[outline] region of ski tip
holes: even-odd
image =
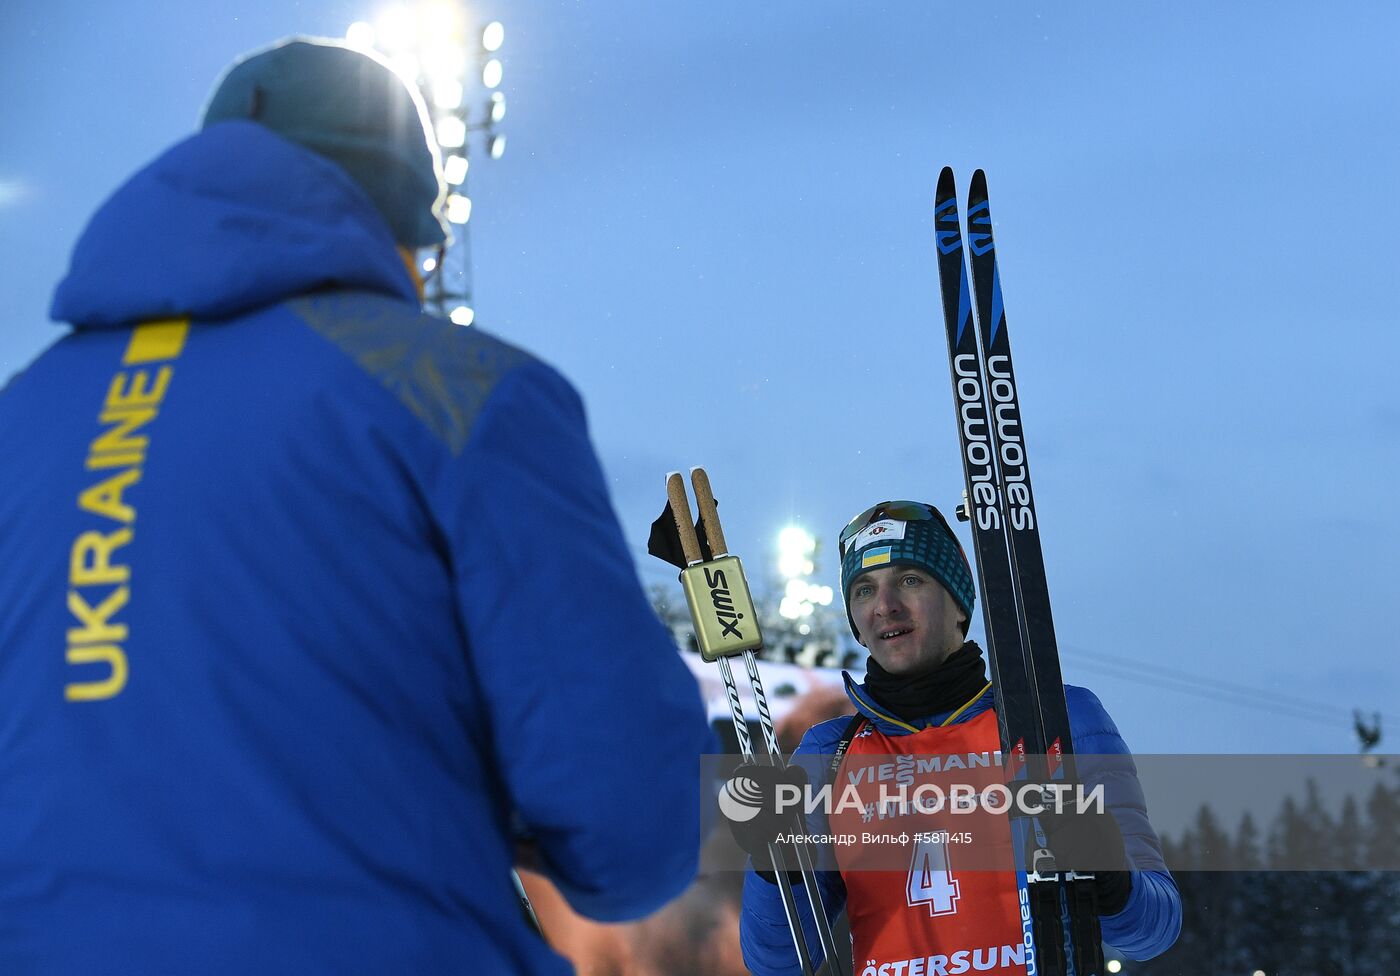
[[[970,186],[970,197],[975,198],[986,198],[987,194],[987,184],[985,171],[979,168],[974,172]]]
[[[954,172],[950,166],[944,166],[941,171],[937,182],[936,197],[939,202],[956,195]]]

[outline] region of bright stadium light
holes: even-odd
[[[472,202],[469,198],[461,194],[453,193],[446,198],[446,216],[450,223],[462,225],[468,222],[471,214]]]
[[[371,51],[375,45],[375,32],[372,25],[364,21],[358,21],[351,24],[345,33],[346,43],[351,47],[361,51]]]
[[[431,274],[437,267],[437,261],[435,257],[426,257],[421,264],[421,269],[423,274]]]
[[[431,2],[420,3],[417,26],[420,38],[426,41],[451,37],[460,30],[462,17],[460,5],[452,0],[431,0]]]
[[[463,305],[453,309],[450,314],[450,320],[454,323],[463,326],[470,326],[474,320],[474,309]]]
[[[503,73],[503,66],[499,59],[493,58],[487,61],[482,71],[482,81],[484,86],[490,89],[495,89],[501,84]]]
[[[503,93],[499,92],[492,92],[491,99],[490,118],[492,123],[499,123],[504,119],[506,111],[505,97]]]
[[[444,178],[449,185],[458,186],[465,180],[469,166],[467,158],[456,154],[448,156],[444,163]]]
[[[787,526],[779,532],[778,543],[781,552],[794,552],[804,555],[815,550],[815,541],[809,534],[799,527],[795,526]]]
[[[376,19],[374,27],[376,42],[380,49],[390,53],[396,53],[412,46],[415,40],[416,20],[410,11],[401,4],[397,4],[382,12]]]
[[[459,117],[448,115],[438,120],[436,127],[436,134],[439,145],[445,149],[455,149],[463,146],[466,140],[466,125]]]
[[[779,571],[785,578],[792,579],[810,574],[815,567],[809,557],[815,550],[816,543],[814,538],[797,526],[788,526],[781,531],[778,538],[779,556]]]
[[[504,27],[499,21],[493,21],[484,28],[481,39],[483,49],[488,52],[495,52],[502,46],[504,38]]]
[[[1106,964],[1106,968],[1109,973],[1114,974],[1119,973],[1122,968],[1122,963],[1115,959],[1113,960],[1109,960]]]
[[[438,77],[430,82],[433,103],[438,109],[450,111],[460,108],[464,95],[464,87],[462,82],[453,77]]]
[[[464,75],[466,67],[466,54],[460,46],[440,37],[427,43],[420,55],[424,71],[429,78],[436,79],[458,78]]]
[[[489,154],[492,159],[499,160],[503,155],[505,150],[506,138],[504,134],[498,134],[491,137],[489,148]]]

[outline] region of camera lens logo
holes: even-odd
[[[748,822],[759,814],[762,803],[762,793],[758,783],[749,777],[736,776],[727,781],[718,798],[718,803],[722,813],[730,820],[737,823]]]

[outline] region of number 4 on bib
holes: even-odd
[[[960,896],[959,883],[953,876],[949,868],[946,845],[930,837],[917,840],[907,879],[907,903],[911,907],[927,904],[930,917],[955,914]]]

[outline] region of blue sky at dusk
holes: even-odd
[[[821,538],[819,581],[836,586],[835,532],[852,513],[886,497],[917,497],[952,511],[962,489],[933,249],[932,197],[940,167],[953,165],[963,193],[974,168],[985,168],[1066,679],[1095,689],[1136,751],[1352,752],[1351,709],[1383,710],[1400,724],[1395,616],[1400,545],[1400,404],[1395,297],[1400,174],[1400,8],[1378,2],[1112,4],[523,2],[468,5],[474,22],[503,21],[508,150],[499,163],[473,156],[471,233],[479,324],[557,364],[579,387],[643,581],[665,581],[671,572],[642,552],[670,470],[705,464],[720,498],[730,546],[762,577],[779,528],[793,520]],[[190,131],[213,81],[233,56],[292,32],[335,36],[381,7],[333,0],[225,5],[11,1],[1,5],[0,282],[8,305],[0,332],[0,381],[62,333],[47,317],[48,300],[87,217],[130,173]],[[1154,667],[1294,701],[1285,715],[1182,693]]]

